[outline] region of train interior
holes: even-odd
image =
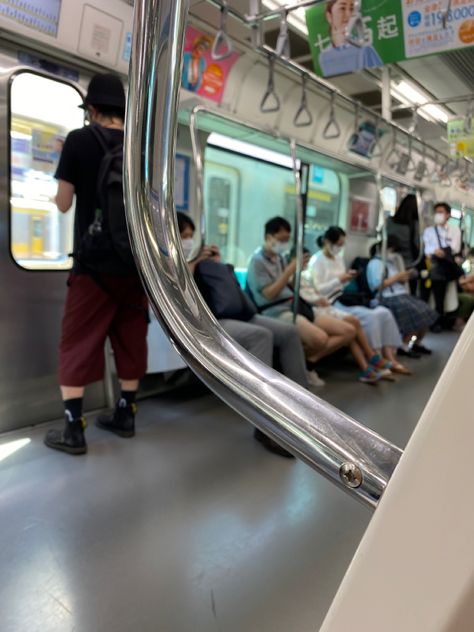
[[[0,2],[0,165],[0,281],[5,294],[0,312],[0,501],[2,520],[0,543],[2,631],[137,631],[308,632],[320,629],[372,519],[372,511],[338,489],[303,461],[280,459],[252,439],[252,425],[206,386],[189,367],[153,312],[148,335],[148,372],[141,385],[137,436],[131,441],[105,435],[92,424],[96,413],[114,405],[119,389],[113,355],[107,344],[105,379],[88,387],[85,399],[89,453],[80,459],[48,451],[42,443],[45,431],[62,423],[63,409],[57,385],[57,350],[73,242],[74,214],[60,213],[54,202],[57,184],[54,176],[66,134],[84,125],[83,97],[93,73],[114,70],[126,81],[131,51],[134,7],[161,4],[142,0],[32,0]],[[444,200],[452,206],[451,224],[462,228],[465,273],[471,273],[468,251],[474,247],[474,175],[471,158],[453,160],[449,153],[447,120],[473,118],[472,50],[450,51],[324,79],[315,77],[304,13],[310,2],[287,11],[279,0],[191,0],[186,25],[185,56],[199,39],[223,34],[232,47],[221,75],[214,69],[199,89],[182,81],[179,98],[174,184],[175,208],[193,218],[199,217],[199,176],[189,117],[196,111],[197,133],[204,160],[203,199],[207,243],[216,244],[245,289],[249,258],[264,242],[263,225],[274,215],[286,218],[296,233],[295,207],[300,193],[294,167],[303,178],[304,246],[315,254],[317,240],[330,226],[339,225],[348,233],[344,256],[348,266],[358,256],[365,257],[405,195],[416,193],[423,225],[432,225],[434,202]],[[404,450],[442,379],[457,378],[450,396],[463,403],[472,370],[472,322],[461,336],[452,329],[426,336],[432,356],[405,359],[413,375],[369,386],[356,382],[354,361],[344,352],[321,362],[317,371],[327,384],[312,393]],[[378,627],[352,627],[372,631],[413,630],[383,623]],[[267,11],[275,15],[253,22],[242,18]],[[421,630],[469,630],[461,625],[450,628],[440,625]],[[337,622],[323,629],[346,630]]]

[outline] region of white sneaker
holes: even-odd
[[[312,370],[313,371],[307,371],[307,376],[308,382],[310,386],[319,387],[321,387],[325,385],[325,381],[320,378],[316,371]]]

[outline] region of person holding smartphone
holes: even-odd
[[[382,242],[375,244],[371,249],[371,259],[367,267],[367,278],[369,286],[372,290],[380,290],[382,304],[390,309],[396,320],[406,346],[414,335],[418,339],[414,350],[419,353],[430,355],[431,351],[422,345],[422,341],[428,330],[438,319],[438,314],[423,301],[411,295],[409,291],[409,282],[412,277],[413,270],[406,270],[402,256],[398,252],[400,245],[399,240],[394,235],[389,235],[387,241],[387,258],[384,262],[380,255]]]
[[[308,266],[308,273],[314,288],[325,297],[337,296],[358,274],[356,270],[346,270],[343,253],[346,237],[345,231],[337,226],[332,226],[317,240],[320,250],[311,259]],[[360,305],[349,306],[343,305],[339,300],[333,304],[338,309],[358,318],[366,335],[371,348],[375,350],[392,365],[392,372],[408,375],[411,371],[396,360],[396,350],[402,345],[402,339],[396,322],[390,310],[383,306],[375,306],[371,308]]]

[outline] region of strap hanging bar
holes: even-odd
[[[396,132],[395,128],[392,128],[392,140],[388,154],[386,160],[388,166],[392,169],[396,169],[400,161],[400,152],[397,146],[397,139]]]
[[[376,117],[374,121],[374,141],[372,146],[372,150],[370,154],[370,159],[376,158],[380,158],[382,155],[382,149],[380,141],[382,137],[379,133],[379,127],[380,117]]]
[[[422,145],[422,150],[421,157],[416,166],[414,177],[414,181],[422,181],[427,174],[428,166],[426,162],[426,149],[424,145]]]
[[[297,9],[325,3],[327,0],[303,0],[285,5],[269,11],[255,13],[259,0],[251,0],[250,15],[246,15],[228,6],[228,15],[250,28],[254,29],[256,24],[261,24],[262,20],[280,17],[283,11],[289,13]],[[300,77],[306,73],[309,80],[321,90],[329,94],[334,93],[342,101],[355,107],[356,103],[355,99],[336,88],[327,81],[296,62],[285,57],[276,58],[279,64]],[[255,52],[267,58],[271,56],[275,57],[275,49],[263,44],[255,47]],[[423,104],[459,102],[472,100],[472,95],[459,97],[457,96],[435,101],[430,101]],[[405,136],[409,136],[408,130],[392,121],[386,121],[390,128]],[[377,114],[374,110],[365,105],[360,108],[370,116]],[[204,0],[214,6],[222,7],[222,0]],[[440,153],[436,147],[424,143],[433,154]],[[391,110],[412,109],[412,106],[397,106]]]
[[[413,109],[412,116],[412,120],[410,126],[408,130],[409,134],[411,135],[416,133],[419,121],[419,115],[418,106],[414,106]]]
[[[325,3],[327,0],[301,0],[294,2],[290,2],[284,5],[274,9],[269,9],[265,11],[252,11],[251,8],[249,15],[242,16],[245,22],[248,24],[260,23],[267,20],[271,20],[276,18],[280,15],[282,11],[289,13],[299,9],[306,8],[320,4]]]
[[[152,306],[164,328],[190,367],[218,396],[267,435],[281,443],[296,455],[340,487],[369,506],[376,506],[402,454],[398,448],[375,433],[272,369],[245,351],[228,336],[212,316],[197,288],[182,253],[175,211],[173,179],[178,120],[178,104],[186,18],[190,0],[136,0],[134,6],[134,27],[125,134],[124,161],[126,215],[137,265]]]
[[[471,100],[468,105],[464,122],[464,130],[467,134],[471,134],[472,132],[474,112],[474,100]]]
[[[307,102],[307,75],[303,73],[302,80],[302,89],[301,100],[300,105],[296,113],[292,124],[296,127],[305,127],[313,125],[313,117],[311,112],[308,107]]]
[[[446,29],[448,25],[449,18],[451,11],[452,4],[452,0],[447,0],[447,6],[445,10],[443,11],[442,16],[442,24],[444,29]]]
[[[365,27],[362,15],[362,0],[355,0],[354,3],[352,16],[347,25],[345,32],[346,43],[351,44],[357,47],[362,47],[365,43]]]
[[[228,9],[227,0],[221,0],[222,4],[220,9],[221,13],[220,28],[216,34],[211,51],[211,58],[216,61],[221,61],[228,58],[233,53],[233,44],[227,32],[227,25]]]
[[[323,134],[323,138],[328,140],[340,138],[341,134],[341,130],[336,118],[335,101],[336,94],[331,92],[329,119],[324,129]]]
[[[289,58],[291,57],[290,43],[287,16],[287,12],[283,11],[281,15],[280,28],[276,44],[275,50],[278,57],[282,57],[283,56]]]
[[[273,56],[269,54],[268,59],[268,64],[269,68],[268,81],[266,91],[262,99],[260,106],[260,111],[263,113],[267,113],[278,112],[280,109],[280,100],[275,90],[274,77],[274,65],[275,61]]]

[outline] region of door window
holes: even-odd
[[[82,104],[81,94],[71,85],[32,73],[24,72],[15,76],[11,84],[10,99],[11,124],[10,130],[11,251],[15,261],[23,268],[47,270],[69,269],[71,265],[70,255],[73,245],[73,223],[74,207],[64,214],[59,212],[54,201],[57,189],[57,183],[54,176],[66,135],[73,129],[83,127],[84,113],[78,106]]]

